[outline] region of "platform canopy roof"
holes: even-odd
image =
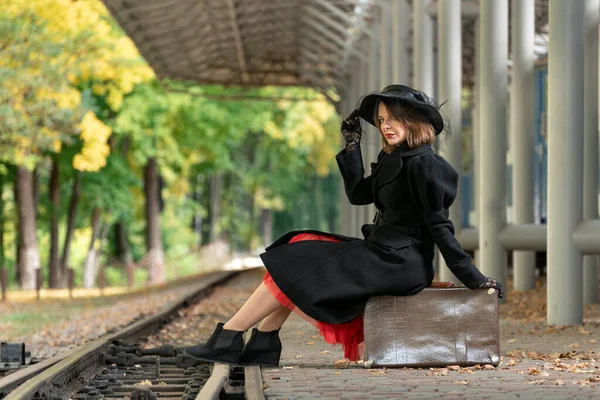
[[[383,2],[390,4],[390,0],[103,0],[111,13],[133,41],[159,77],[203,84],[233,85],[246,87],[271,85],[280,86],[311,86],[325,93],[343,92],[346,84],[344,77],[356,63],[356,59],[366,59],[366,55],[356,49],[359,39],[365,35],[377,38],[378,30],[373,28],[379,10],[378,3]],[[474,43],[475,21],[478,10],[478,0],[463,0],[463,83],[472,85],[474,73]],[[547,24],[547,0],[536,0],[536,28],[539,54],[545,53],[544,35]],[[412,44],[410,31],[404,43],[410,56]],[[436,18],[436,0],[430,2],[429,14]],[[409,12],[412,5],[413,0],[408,2]]]

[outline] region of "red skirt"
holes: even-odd
[[[264,277],[264,283],[276,299],[285,307],[300,315],[301,317],[315,325],[327,343],[336,344],[342,344],[344,351],[344,357],[352,361],[356,361],[361,359],[362,345],[364,341],[363,324],[364,325],[362,313],[349,322],[341,324],[330,324],[314,320],[295,306],[291,301],[278,287],[267,271]],[[291,243],[308,240],[317,240],[335,242],[340,242],[341,240],[332,237],[310,233],[303,233],[295,236],[288,242]]]

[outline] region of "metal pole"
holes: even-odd
[[[548,238],[547,324],[574,325],[583,323],[583,303],[582,299],[583,279],[582,256],[573,243],[572,234],[583,215],[582,209],[583,139],[583,83],[584,1],[551,0],[549,4],[548,117]]]
[[[370,40],[366,36],[362,44],[364,53],[368,55],[367,58],[368,61],[363,64],[364,68],[362,83],[361,97],[375,90],[375,88],[371,87],[371,71],[375,69],[371,67],[373,57],[372,53],[376,53],[376,49],[369,46]],[[366,135],[365,141],[367,145],[367,154],[369,154],[369,162],[364,165],[365,171],[365,175],[370,175],[371,171],[370,163],[376,161],[379,150],[381,147],[378,141],[378,136],[376,131],[368,126],[365,130],[364,135]],[[376,208],[374,204],[372,204],[365,208],[365,223],[371,223],[376,212]]]
[[[413,1],[413,86],[417,89],[421,90],[430,96],[434,96],[433,89],[433,68],[434,64],[433,59],[433,28],[431,19],[426,10],[429,4],[429,0]]]
[[[480,82],[481,78],[480,47],[480,23],[478,17],[475,22],[475,74],[474,103],[473,134],[472,142],[473,148],[473,172],[472,177],[473,181],[474,205],[474,225],[476,229],[480,227],[479,211],[480,207],[479,203],[480,197],[479,193],[480,191],[480,151],[481,119],[481,102]],[[478,249],[473,251],[475,265],[480,269],[480,251]]]
[[[349,204],[345,192],[344,181],[340,175],[339,186],[339,232],[344,235],[349,235],[349,229],[348,210]],[[341,112],[341,119],[343,120],[348,114],[348,105],[350,101],[348,92],[347,91],[342,99]],[[341,141],[341,146],[343,149],[344,143],[343,138]]]
[[[514,224],[520,224],[533,223],[533,213],[534,167],[533,163],[534,145],[534,93],[533,88],[535,55],[534,51],[535,29],[535,0],[512,0],[512,71],[510,109],[510,117],[511,151],[513,155],[513,170],[512,181],[513,205],[515,213]],[[527,251],[513,251],[514,289],[523,291],[535,288],[536,257],[535,252]]]
[[[461,136],[462,122],[461,98],[462,90],[462,70],[461,21],[461,0],[438,0],[438,50],[439,54],[438,65],[438,94],[440,102],[447,100],[445,111],[449,118],[452,135],[444,138],[440,142],[440,152],[460,175],[462,171]],[[461,194],[459,189],[456,199],[450,210],[450,218],[457,231],[462,228],[461,207]],[[460,282],[443,263],[440,267],[440,280],[447,281]]]
[[[379,12],[379,68],[380,86],[384,87],[390,83],[390,61],[389,57],[390,41],[390,15],[386,8],[387,7],[380,7]]]
[[[381,44],[375,38],[371,37],[368,42],[369,54],[369,62],[367,66],[367,83],[364,95],[382,89],[384,80],[378,76],[378,67],[380,63],[378,49],[381,49]],[[367,133],[369,137],[369,141],[371,150],[374,154],[373,159],[376,160],[378,154],[382,147],[380,134],[376,128],[370,125],[367,127]],[[375,213],[375,207],[373,206],[371,210]]]
[[[506,161],[506,120],[507,86],[508,30],[508,0],[481,0],[480,5],[480,37],[479,48],[481,72],[480,88],[481,130],[479,138],[481,174],[479,181],[480,209],[480,225],[479,230],[480,258],[479,267],[483,274],[494,277],[506,285],[507,280],[506,253],[499,241],[499,234],[504,227],[506,219],[505,191]]]
[[[408,29],[410,21],[409,14],[409,8],[405,0],[392,0],[392,70],[391,79],[394,84],[408,84],[408,79],[409,67],[406,46],[406,40],[409,31]]]
[[[359,237],[360,230],[360,226],[362,222],[363,212],[362,206],[357,206],[351,205],[351,236]],[[360,95],[360,80],[359,78],[360,74],[358,70],[356,70],[352,76],[352,90],[353,94],[352,98],[356,101]],[[364,153],[363,155],[363,166],[364,164]],[[360,147],[364,146],[361,142]]]
[[[363,162],[363,166],[365,171],[365,176],[370,175],[370,164],[372,160],[372,138],[366,130],[364,131],[361,141],[361,149]],[[358,96],[355,101],[356,103],[360,97],[364,95],[368,80],[368,64],[360,60],[356,60],[359,64],[359,75]],[[360,206],[360,220],[359,229],[362,224],[370,222],[372,218],[368,217],[375,212],[373,212],[374,205]],[[359,46],[362,47],[362,41]],[[361,48],[361,52],[365,49]]]
[[[585,0],[585,19],[584,84],[584,134],[583,177],[584,181],[583,190],[583,219],[598,219],[598,103],[598,59],[600,8],[600,0]],[[599,303],[599,255],[584,255],[583,260],[584,304]]]

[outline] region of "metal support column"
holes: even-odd
[[[363,165],[365,172],[365,176],[370,176],[370,164],[373,158],[372,153],[372,147],[373,138],[366,129],[361,140],[361,148]],[[359,98],[364,95],[368,90],[368,83],[369,75],[368,77],[369,68],[367,62],[360,61],[359,72],[360,79],[359,90],[359,94],[355,101],[358,102]],[[374,205],[366,205],[364,206],[360,206],[360,219],[359,230],[362,225],[371,221],[372,221],[374,213]],[[367,38],[365,37],[360,43],[359,51],[368,54]]]
[[[572,325],[581,324],[583,320],[583,302],[582,298],[583,282],[582,256],[573,243],[572,234],[582,218],[583,188],[582,182],[583,168],[583,86],[584,0],[551,0],[549,4],[548,115],[548,235],[547,324]]]
[[[340,176],[339,199],[339,203],[340,207],[339,212],[339,232],[344,235],[350,235],[350,205],[346,196],[343,179]],[[349,89],[343,96],[341,110],[341,119],[345,118],[349,112],[352,99],[352,91]],[[346,80],[348,82],[347,87],[351,88],[351,83]],[[343,138],[340,143],[343,147]]]
[[[364,206],[360,206],[352,205],[351,230],[351,236],[360,237],[360,228],[363,224]],[[355,69],[353,76],[353,84],[352,88],[353,94],[353,99],[358,99],[361,95],[361,90],[362,88],[360,74],[360,69]],[[363,163],[364,161],[364,153],[363,155]],[[360,145],[363,146],[362,142]]]
[[[417,89],[421,90],[430,96],[434,97],[433,88],[434,81],[433,68],[434,64],[433,59],[433,28],[431,18],[426,11],[430,1],[428,0],[413,1],[413,87]]]
[[[438,50],[439,54],[438,65],[438,94],[440,101],[448,100],[443,110],[449,117],[452,135],[441,139],[440,144],[440,153],[454,168],[460,175],[462,171],[461,137],[462,121],[461,99],[462,95],[462,55],[461,32],[461,0],[438,0]],[[450,218],[457,231],[462,228],[461,207],[461,194],[460,189],[450,211]],[[444,263],[440,267],[440,280],[461,283],[450,271]]]
[[[473,182],[474,220],[474,227],[479,229],[480,225],[480,185],[480,179],[481,175],[480,168],[480,158],[481,114],[481,64],[480,62],[481,58],[479,53],[481,48],[479,44],[480,40],[480,23],[478,17],[475,22],[474,41],[475,39],[475,80],[473,97],[474,109],[474,117],[472,121],[473,126],[472,151],[473,156],[472,177]],[[474,262],[478,269],[480,268],[480,249],[474,250]]]
[[[534,167],[533,163],[534,145],[534,69],[535,55],[534,51],[535,29],[535,0],[512,0],[512,71],[510,107],[510,119],[511,151],[513,155],[513,172],[512,181],[513,205],[515,212],[514,224],[528,224],[533,223],[534,175]],[[536,257],[534,251],[513,251],[514,286],[515,290],[527,290],[535,288]]]
[[[370,38],[369,51],[369,57],[367,87],[364,93],[365,95],[375,91],[380,91],[383,87],[383,80],[378,75],[380,60],[378,50],[381,44],[374,38]],[[382,147],[381,141],[381,137],[377,129],[373,126],[367,124],[368,126],[366,133],[369,138],[370,148],[373,155],[373,160],[376,160],[378,154]],[[375,215],[375,206],[371,207],[372,217]],[[368,167],[370,173],[370,164]]]
[[[409,10],[406,0],[392,0],[392,72],[391,79],[393,84],[408,84],[409,64],[406,47],[406,41],[409,30],[408,28],[410,23]]]
[[[379,10],[379,70],[380,86],[383,87],[391,83],[390,68],[390,28],[391,24],[389,11],[385,6],[381,6]]]
[[[584,181],[583,204],[583,219],[598,219],[598,213],[598,87],[598,59],[600,7],[600,0],[585,0],[585,17],[584,84],[584,134],[583,177]],[[583,260],[584,304],[599,303],[599,255],[584,255]]]
[[[480,90],[481,130],[479,138],[481,175],[479,181],[480,185],[478,189],[480,198],[479,219],[480,223],[479,232],[480,255],[479,268],[484,275],[494,277],[506,285],[507,280],[506,253],[499,240],[499,235],[506,222],[506,117],[507,95],[508,21],[508,0],[480,0],[480,32],[478,53],[480,57]]]

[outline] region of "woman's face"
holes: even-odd
[[[396,120],[388,110],[384,103],[380,101],[378,108],[378,120],[381,131],[390,146],[399,146],[406,140],[407,132],[406,127],[400,121]]]

